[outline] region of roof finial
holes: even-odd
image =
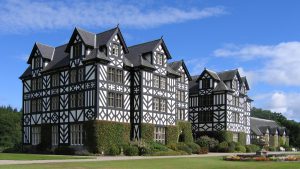
[[[119,28],[119,22],[117,25],[117,28]]]
[[[204,67],[204,70],[206,70],[206,67]]]
[[[160,39],[163,39],[163,35],[162,35]]]

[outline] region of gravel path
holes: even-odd
[[[105,161],[110,161],[127,160],[131,160],[150,159],[155,159],[174,158],[187,158],[204,157],[208,157],[225,156],[237,154],[237,153],[208,153],[209,154],[197,155],[192,155],[172,156],[100,156],[90,159],[77,159],[57,160],[0,160],[0,165],[20,164],[34,164],[53,163],[58,163],[77,162],[86,162]],[[282,154],[286,153],[290,153],[292,152],[275,152],[277,153],[282,153]],[[238,153],[239,154],[254,154],[252,153]],[[271,154],[276,153],[274,152],[272,152]]]

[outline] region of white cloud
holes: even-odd
[[[0,3],[0,31],[5,32],[16,32],[54,29],[69,28],[67,27],[79,25],[86,27],[109,27],[119,23],[124,27],[145,28],[154,27],[166,24],[177,23],[192,20],[196,20],[221,15],[225,13],[225,10],[221,7],[215,7],[200,9],[199,8],[183,9],[176,7],[168,6],[164,6],[149,8],[149,6],[143,7],[134,3],[127,3],[116,1],[105,2],[101,1],[83,1],[85,2],[77,1],[69,1],[65,2],[61,1],[42,1],[24,0],[20,1],[16,0],[7,0]]]
[[[300,105],[299,107],[300,99],[300,93],[295,92],[293,93],[289,93],[278,91],[271,93],[266,93],[254,96],[255,104],[264,103],[264,105],[260,105],[262,108],[269,109],[272,111],[281,113],[287,117],[289,119],[294,119],[299,121],[300,119]],[[257,105],[253,105],[256,106],[258,106]]]
[[[224,48],[215,50],[213,55],[220,57],[231,57],[249,60],[254,60],[263,64],[263,66],[256,70],[248,70],[248,72],[252,74],[253,78],[257,81],[264,81],[270,84],[282,84],[287,85],[300,86],[300,42],[285,42],[275,45],[247,45],[243,46],[231,45],[225,46]]]

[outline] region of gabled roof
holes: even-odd
[[[196,91],[194,92],[198,91],[199,87],[199,86],[197,82],[198,77],[199,79],[199,75],[194,75],[196,76],[191,76],[191,80],[192,79],[189,83],[189,92],[193,92]]]
[[[246,89],[249,90],[250,90],[250,89],[246,76],[242,76],[244,77],[241,77],[242,81],[246,86]]]
[[[192,79],[188,70],[183,60],[179,60],[181,61],[175,61],[168,63],[168,67],[169,65],[173,70],[177,71],[180,67],[181,66],[182,66],[185,72],[186,73],[189,80],[190,82]]]
[[[77,34],[79,35],[85,45],[92,47],[95,47],[96,37],[96,35],[95,34],[84,30],[77,27],[76,26],[69,41],[66,48],[66,50],[67,54],[70,50],[71,45],[72,45],[74,40],[75,40]]]
[[[241,78],[239,73],[238,70],[239,69],[233,69],[235,70],[230,70],[219,72],[217,73],[220,79],[224,81],[229,81],[234,80],[232,79],[236,76],[234,75],[237,75],[239,79]]]
[[[181,77],[181,76],[178,72],[173,69],[168,65],[167,66],[167,73],[173,75],[178,76],[176,77]]]
[[[209,74],[213,79],[220,81],[220,79],[217,73],[211,70],[205,68],[201,74],[200,74],[198,79],[196,80],[199,81],[202,76],[204,76],[205,73]]]
[[[96,47],[100,47],[106,45],[108,42],[116,32],[118,33],[121,44],[124,46],[125,53],[128,53],[128,48],[123,37],[121,32],[119,28],[120,27],[115,27],[115,28],[108,30],[104,32],[98,33],[96,36]]]
[[[275,121],[271,120],[262,119],[260,118],[250,117],[250,127],[251,131],[257,135],[261,135],[265,134],[268,129],[269,131],[269,133],[274,135],[276,132],[277,130],[278,132],[278,134],[283,133],[282,131],[286,131],[287,130],[283,127],[280,127]]]
[[[36,42],[34,45],[33,49],[32,50],[29,58],[28,59],[27,63],[30,64],[33,56],[34,56],[34,52],[38,49],[43,59],[44,58],[50,60],[52,59],[54,51],[55,50],[54,47],[53,47],[46,45]]]
[[[30,64],[25,71],[19,78],[20,79],[22,79],[26,77],[31,76],[31,70],[32,72]]]
[[[55,48],[55,52],[52,60],[43,70],[43,72],[49,71],[53,69],[61,68],[62,67],[69,66],[69,54],[65,52],[65,50],[67,46],[67,44],[65,44],[60,46],[59,46]]]

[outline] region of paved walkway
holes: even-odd
[[[0,165],[20,164],[34,164],[53,163],[58,163],[77,162],[86,162],[105,161],[112,161],[127,160],[131,160],[150,159],[155,159],[174,158],[187,158],[204,157],[208,157],[225,156],[237,154],[254,154],[252,153],[207,153],[209,154],[197,155],[192,155],[172,156],[100,156],[90,159],[77,159],[57,160],[0,160]],[[284,154],[289,154],[293,152],[270,152],[269,154],[279,153]]]

